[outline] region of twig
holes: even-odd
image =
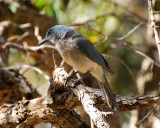
[[[135,125],[139,126],[143,121],[151,116],[156,108],[157,108],[160,102],[160,99],[157,104],[149,111],[147,113],[142,119],[138,121],[139,122]]]
[[[54,50],[53,49],[52,53],[54,64],[56,69],[58,66],[56,59],[56,55]]]
[[[16,35],[12,36],[7,39],[9,41],[7,42],[11,42],[16,39],[17,39],[17,43],[19,43],[21,40],[30,35],[30,33],[28,32],[23,33],[25,34],[20,35]]]
[[[140,22],[139,24],[134,27],[125,35],[121,37],[117,38],[117,40],[122,40],[129,36],[130,35],[138,29],[143,23],[144,22]]]
[[[35,30],[34,33],[37,38],[39,42],[42,41],[42,38],[39,34],[39,30],[38,26],[35,26]]]
[[[109,39],[107,38],[112,38],[116,40],[122,40],[126,38],[126,37],[130,35],[134,32],[143,24],[144,24],[144,22],[140,22],[140,23],[130,30],[127,34],[123,36],[118,38],[114,38],[110,36],[107,36],[107,35],[103,33],[103,34],[105,37],[105,39],[94,45],[95,47],[103,43]]]
[[[154,60],[144,53],[138,50],[136,50],[132,48],[127,45],[124,46],[128,46],[126,47],[132,50],[132,51],[139,55],[143,56],[144,57],[149,61],[155,65],[160,68],[160,64],[156,63]]]
[[[60,64],[60,68],[61,67],[64,65],[64,61],[63,58]]]
[[[113,13],[107,13],[105,12],[101,14],[96,16],[96,17],[89,19],[88,19],[85,21],[78,23],[74,23],[70,26],[74,26],[87,25],[89,22],[96,21],[98,18],[105,17],[112,14]]]
[[[17,25],[19,24],[16,25],[18,26],[22,29],[24,29],[34,26],[30,23],[26,23],[24,24]]]
[[[148,7],[149,15],[151,26],[153,29],[154,34],[155,38],[155,40],[158,50],[159,60],[159,64],[160,62],[160,40],[158,32],[156,26],[154,15],[153,7],[152,0],[148,0]]]
[[[23,68],[31,69],[37,72],[38,72],[38,73],[43,75],[45,79],[49,81],[50,77],[46,74],[40,69],[34,66],[30,65],[22,65],[17,67],[16,65],[16,68],[20,69]],[[23,75],[23,72],[22,73]]]
[[[103,55],[112,59],[119,62],[123,65],[124,65],[124,66],[128,71],[132,79],[135,83],[136,84],[137,84],[132,72],[132,71],[128,65],[121,59],[118,58],[110,55],[103,54]]]
[[[96,47],[101,44],[102,44],[106,41],[108,40],[108,36],[107,36],[103,39],[105,40],[103,40],[98,43],[94,45]]]
[[[154,116],[158,118],[160,121],[160,116],[155,113],[154,112]]]
[[[134,16],[139,19],[145,22],[147,22],[147,19],[146,19],[142,16],[137,13],[130,10],[129,8],[119,4],[119,3],[113,0],[108,0],[108,2],[110,2],[114,4],[116,6],[118,6],[123,8],[127,11],[125,12],[129,12],[132,16]]]
[[[129,46],[128,43],[129,42],[124,42],[120,41],[120,44],[128,48],[137,54],[145,58],[156,66],[159,67],[160,67],[160,64],[159,64],[156,62],[150,57],[144,53]]]
[[[160,11],[153,11],[154,14],[159,14],[160,12]]]
[[[55,46],[49,45],[41,45],[39,48],[42,49],[43,49],[47,48],[56,50]],[[38,48],[37,48],[37,49],[38,49]]]
[[[107,34],[105,34],[102,32],[97,30],[90,27],[83,27],[79,26],[77,27],[70,27],[73,29],[81,29],[82,28],[91,30],[103,35],[103,36],[107,37]]]
[[[24,46],[10,42],[5,43],[2,47],[2,49],[10,48],[14,48],[24,51],[36,52],[43,53],[48,53],[44,50],[45,48],[56,49],[54,46],[48,45],[44,45],[40,47],[30,46]]]

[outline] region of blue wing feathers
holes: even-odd
[[[99,53],[90,41],[86,38],[82,36],[80,36],[76,38],[76,44],[82,53],[86,55],[87,57],[100,65],[104,68],[111,73],[114,73],[110,67],[109,67],[107,62],[101,54],[102,53]]]

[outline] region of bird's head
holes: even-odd
[[[66,35],[68,32],[72,32],[74,31],[70,28],[66,26],[62,25],[57,25],[52,27],[47,31],[46,36],[43,41],[42,41],[37,45],[39,46],[47,42],[47,41],[51,41],[54,45],[56,41],[60,39],[63,39]]]

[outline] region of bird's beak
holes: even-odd
[[[41,41],[38,45],[39,46],[47,42],[48,41],[50,40],[47,39],[45,39]]]

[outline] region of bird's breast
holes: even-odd
[[[89,65],[88,60],[87,62],[87,57],[84,56],[79,50],[75,48],[76,49],[71,49],[68,51],[63,52],[62,56],[65,62],[67,63],[77,70],[83,73],[87,72]]]
[[[83,73],[84,73],[90,70],[93,66],[93,63],[95,63],[83,54],[81,52],[77,47],[71,47],[69,48],[67,50],[67,48],[60,51],[60,53],[65,62],[77,70]]]
[[[99,74],[99,75],[103,73],[103,71],[102,66],[101,66],[87,57],[87,56],[80,51],[76,45],[72,44],[70,45],[64,46],[64,45],[57,47],[58,50],[60,54],[61,55],[65,62],[74,68],[82,73],[87,73],[85,72],[90,71],[93,76],[95,76],[95,74]],[[96,78],[98,78],[97,76]]]

